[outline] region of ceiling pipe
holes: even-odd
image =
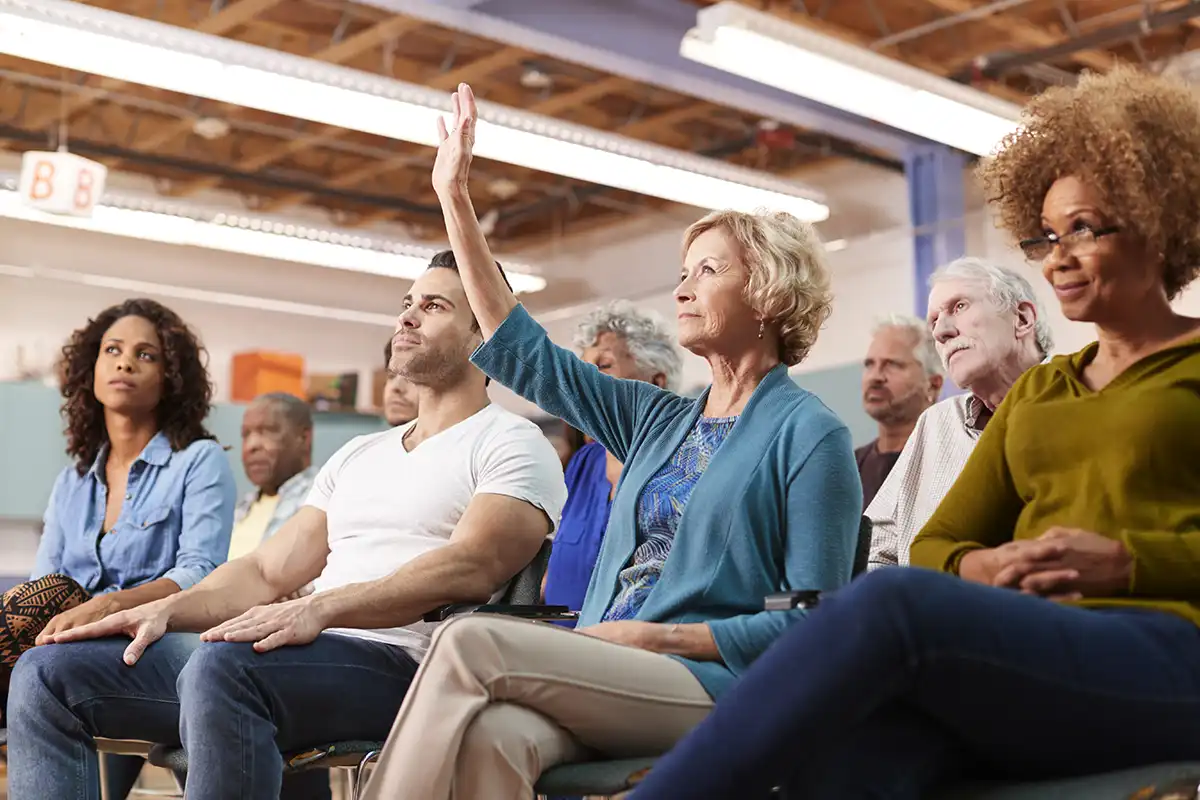
[[[1059,44],[1039,49],[1009,54],[985,56],[954,77],[958,80],[968,82],[981,76],[995,78],[1025,66],[1056,61],[1079,51],[1106,47],[1126,40],[1138,38],[1157,30],[1181,24],[1200,15],[1200,0],[1192,0],[1186,4],[1172,10],[1150,14],[1133,21],[1097,30],[1067,40]]]

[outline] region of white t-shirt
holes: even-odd
[[[567,496],[560,458],[537,425],[493,404],[419,444],[412,452],[406,450],[402,439],[414,422],[380,433],[356,437],[334,454],[318,474],[306,503],[327,514],[329,556],[325,567],[314,583],[314,593],[385,577],[417,557],[446,544],[474,495],[495,494],[517,498],[544,510],[556,529]],[[423,657],[436,624],[419,622],[405,627],[382,629],[330,629],[336,632],[401,646],[418,661]]]

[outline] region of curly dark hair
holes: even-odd
[[[66,423],[67,453],[75,459],[78,472],[82,475],[92,466],[101,448],[108,440],[102,404],[94,396],[94,372],[104,334],[116,321],[129,316],[143,317],[154,325],[162,345],[164,379],[162,396],[157,409],[158,429],[166,434],[173,450],[178,451],[201,439],[215,439],[202,424],[210,411],[212,387],[205,365],[206,352],[196,336],[176,313],[155,301],[147,299],[132,299],[106,309],[74,332],[62,351],[61,390],[64,400],[61,411]]]
[[[1001,225],[1018,240],[1042,236],[1041,211],[1045,195],[1056,180],[1072,175],[1096,189],[1115,223],[1138,236],[1161,255],[1164,284],[1168,298],[1173,298],[1198,275],[1200,256],[1200,100],[1187,84],[1130,67],[1119,67],[1103,75],[1085,74],[1074,87],[1053,87],[1031,101],[1025,110],[1023,128],[1006,137],[994,158],[982,160],[977,170],[989,200],[998,207]]]

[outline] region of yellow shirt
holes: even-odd
[[[1076,527],[1121,540],[1134,559],[1129,589],[1116,597],[1083,599],[1080,605],[1134,607],[1172,612],[1200,624],[1200,371],[1200,339],[1194,339],[1142,358],[1097,392],[1089,389],[1079,376],[1096,354],[1097,345],[1028,370],[1013,386],[979,440],[961,474],[911,547],[911,564],[956,573],[962,557],[972,549],[996,547],[1008,541],[1036,538],[1053,526]]]
[[[280,502],[280,496],[277,494],[272,496],[261,495],[250,507],[245,516],[233,528],[228,558],[230,561],[250,553],[260,544]]]

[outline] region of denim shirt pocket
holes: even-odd
[[[122,588],[127,588],[161,578],[175,563],[177,557],[179,524],[170,504],[137,511],[127,531],[119,532],[117,537],[123,537],[112,556],[121,562],[108,565],[123,575]]]

